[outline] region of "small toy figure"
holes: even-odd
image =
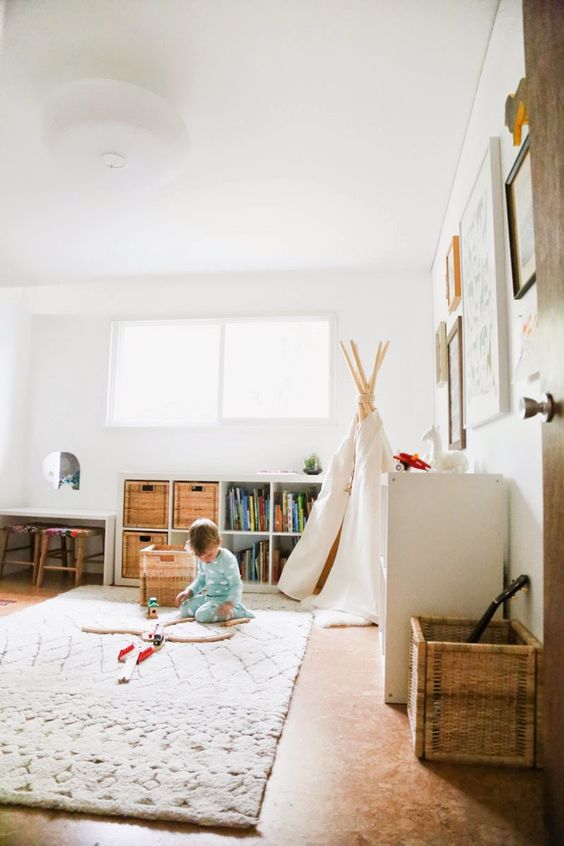
[[[147,612],[146,616],[150,618],[158,618],[158,610],[159,604],[156,597],[149,597],[147,603]]]
[[[463,451],[453,451],[443,452],[439,427],[434,425],[422,435],[422,442],[431,442],[431,452],[430,463],[433,470],[440,472],[458,472],[463,473],[468,471],[468,460]]]

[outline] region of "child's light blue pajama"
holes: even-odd
[[[197,577],[188,587],[192,592],[193,596],[183,602],[180,606],[180,616],[185,617],[194,617],[199,622],[204,623],[223,622],[230,619],[251,618],[256,616],[241,603],[243,586],[236,557],[228,549],[220,548],[219,554],[214,561],[208,564],[198,560],[197,565]],[[226,614],[219,614],[217,609],[226,602],[233,602],[233,608]]]

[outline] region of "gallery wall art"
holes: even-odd
[[[526,137],[505,183],[514,299],[520,299],[536,280],[536,268],[531,171],[529,149],[529,137]]]
[[[463,354],[462,331],[462,318],[458,315],[449,333],[447,342],[448,380],[448,441],[449,449],[464,449],[466,445],[466,436],[463,418]]]
[[[460,242],[462,281],[464,293],[464,369],[466,426],[471,428],[486,423],[509,410],[509,399],[505,285],[506,281],[503,230],[503,205],[499,139],[490,137],[487,149],[465,207],[460,224]]]

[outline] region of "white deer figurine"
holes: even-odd
[[[439,428],[434,425],[422,436],[422,442],[430,442],[431,446],[430,463],[433,470],[441,472],[456,472],[463,473],[468,470],[468,461],[466,455],[461,452],[450,451],[443,453]]]

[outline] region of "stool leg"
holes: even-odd
[[[84,556],[84,537],[80,534],[78,537],[74,538],[75,552],[76,557],[75,564],[75,586],[81,585]]]
[[[46,560],[49,540],[49,536],[46,534],[42,534],[41,541],[41,547],[38,571],[36,585],[37,583],[37,587],[41,587],[43,582],[44,571],[44,567]]]
[[[68,538],[65,536],[61,536],[61,556],[62,564],[66,567],[73,565],[72,556],[72,538]]]
[[[0,578],[3,577],[4,567],[6,555],[7,554],[9,534],[10,532],[9,528],[5,527],[2,532],[3,537],[2,546],[2,550],[0,560]]]
[[[41,544],[41,537],[39,533],[35,533],[33,537],[34,546],[33,559],[33,563],[32,584],[36,584],[38,576],[40,558]]]

